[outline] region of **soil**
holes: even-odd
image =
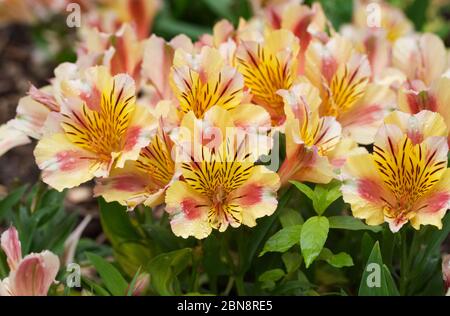
[[[28,27],[15,25],[0,29],[0,123],[3,124],[15,116],[17,104],[20,98],[25,95],[28,90],[31,83],[39,87],[45,84],[47,79],[51,77],[52,71],[47,65],[38,62],[33,55],[33,45],[30,32]],[[39,172],[33,158],[34,143],[15,148],[0,157],[0,185],[9,188],[19,183],[33,183],[39,178]]]

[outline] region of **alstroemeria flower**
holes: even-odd
[[[164,195],[166,190],[176,176],[176,168],[175,163],[172,157],[172,151],[173,143],[163,129],[159,128],[158,133],[152,139],[149,145],[142,149],[138,158],[136,161],[126,161],[124,168],[116,168],[112,170],[109,177],[97,180],[97,184],[94,191],[97,196],[102,195],[107,202],[117,201],[123,205],[132,208],[141,203],[152,208],[164,202]]]
[[[321,5],[319,2],[314,2],[311,6],[299,4],[299,1],[287,1],[282,3],[269,5],[263,11],[264,17],[270,28],[275,30],[282,29],[289,30],[299,39],[300,45],[300,50],[298,56],[298,73],[302,74],[304,71],[305,53],[313,37],[325,39],[327,36],[325,32],[327,21]]]
[[[175,53],[170,79],[176,101],[170,100],[162,100],[158,102],[153,111],[158,118],[164,122],[165,128],[171,129],[179,125],[185,114],[192,111],[197,118],[203,118],[206,112],[214,106],[219,106],[227,110],[227,116],[232,117],[233,124],[242,128],[262,127],[266,128],[266,133],[270,128],[270,118],[264,108],[249,103],[250,96],[244,92],[244,81],[242,75],[234,68],[229,65],[218,49],[205,46],[198,49],[188,43],[182,38],[178,38],[171,46],[179,47]]]
[[[365,29],[369,29],[376,32],[380,30],[384,32],[387,39],[391,42],[393,42],[399,38],[405,36],[414,32],[414,27],[411,21],[409,21],[402,10],[384,1],[362,0],[357,0],[354,2],[353,23],[357,28]]]
[[[104,33],[96,28],[84,25],[80,30],[81,41],[77,51],[77,64],[79,68],[84,69],[98,65],[102,65],[108,67],[112,75],[123,73],[130,75],[135,81],[137,86],[140,87],[141,79],[141,68],[143,57],[144,45],[144,41],[139,39],[135,29],[129,24],[123,24],[118,30],[113,33]]]
[[[167,43],[163,38],[153,35],[145,41],[144,47],[142,67],[142,71],[141,75],[144,81],[147,85],[144,88],[144,93],[148,95],[149,104],[155,104],[162,100],[170,100],[174,98],[169,82],[170,73],[175,52],[172,42]]]
[[[30,142],[29,138],[40,139],[43,133],[42,129],[48,115],[53,111],[59,111],[59,107],[56,102],[52,94],[52,89],[50,85],[40,89],[31,86],[27,96],[20,98],[16,111],[16,116],[4,125],[0,127],[0,156],[12,148],[25,144]]]
[[[278,93],[284,98],[286,116],[287,116],[285,127],[286,143],[286,158],[278,172],[280,176],[282,184],[286,184],[288,180],[307,181],[321,183],[327,183],[332,180],[334,176],[333,167],[328,158],[327,155],[334,150],[341,137],[341,127],[334,117],[319,117],[319,108],[321,101],[318,90],[309,83],[302,83],[292,87],[290,90],[282,90]]]
[[[172,68],[174,60],[175,50],[181,49],[188,53],[194,54],[197,53],[191,40],[186,36],[182,34],[175,37],[167,43],[164,39],[153,34],[149,39],[144,41],[143,56],[141,71],[142,84],[141,89],[142,96],[138,99],[152,108],[156,108],[159,102],[169,102],[176,101],[170,82]]]
[[[448,151],[447,138],[448,130],[442,118],[439,114],[428,111],[422,111],[414,115],[396,111],[387,116],[375,139],[374,152],[349,157],[343,171],[350,177],[342,187],[344,201],[350,204],[354,217],[365,219],[368,225],[377,225],[387,221],[393,233],[398,231],[408,220],[415,229],[419,229],[421,225],[432,225],[442,228],[441,220],[448,208],[450,200],[450,170],[447,166],[447,155]]]
[[[244,96],[242,75],[234,68],[226,64],[225,60],[217,49],[204,46],[199,53],[191,53],[183,49],[176,49],[171,76],[171,85],[174,93],[178,101],[181,112],[186,113],[192,110],[197,118],[202,118],[207,110],[216,105],[229,110],[234,108],[242,103]]]
[[[2,155],[11,149],[18,146],[24,145],[30,143],[30,140],[27,135],[13,127],[8,124],[0,125],[0,156]]]
[[[409,21],[401,10],[383,1],[354,0],[353,20],[352,24],[344,25],[340,30],[340,34],[352,41],[359,51],[367,55],[372,71],[372,77],[375,81],[383,79],[384,82],[386,76],[393,77],[390,73],[393,69],[389,68],[391,65],[391,60],[393,43],[398,39],[409,34],[412,34],[414,30],[412,23]]]
[[[123,167],[127,160],[136,160],[142,147],[147,145],[155,129],[155,120],[147,109],[135,103],[135,89],[133,79],[127,75],[122,74],[112,77],[105,67],[91,67],[84,72],[84,82],[79,80],[71,81],[62,81],[60,85],[67,94],[61,96],[61,112],[50,115],[46,123],[46,134],[38,143],[34,152],[36,161],[42,172],[43,181],[58,190],[74,187],[95,177],[107,177],[112,167]]]
[[[95,27],[100,31],[106,33],[114,33],[125,23],[131,24],[135,30],[140,40],[147,38],[149,36],[153,23],[154,18],[162,5],[162,0],[102,0],[102,6],[100,7],[97,5],[92,7],[86,15],[87,24],[91,27]]]
[[[22,251],[17,231],[13,226],[1,235],[1,246],[6,255],[8,265],[10,269],[9,277],[0,281],[0,296],[46,296],[51,285],[55,282],[55,278],[59,270],[60,263],[58,257],[51,252],[46,250],[40,253],[32,253],[22,258]]]
[[[245,24],[242,19],[239,24],[237,31],[233,25],[230,21],[224,19],[218,22],[213,26],[213,30],[212,34],[204,34],[200,37],[198,42],[203,46],[213,47],[219,50],[221,54],[229,65],[235,66],[235,55],[237,47],[236,43],[240,41],[241,37],[241,30],[238,28]],[[259,35],[259,31],[257,34]]]
[[[251,152],[253,146],[246,134],[237,141],[227,133],[227,129],[235,127],[226,110],[216,105],[206,113],[203,120],[197,119],[193,112],[186,113],[181,126],[190,131],[188,138],[196,140],[199,132],[191,129],[196,126],[201,125],[207,129],[200,131],[203,136],[203,141],[199,142],[190,141],[194,151],[185,151],[186,143],[180,145],[183,155],[177,155],[178,159],[182,159],[182,179],[171,184],[166,194],[166,211],[171,215],[171,226],[175,235],[185,238],[193,236],[199,239],[207,237],[214,228],[224,232],[228,226],[237,227],[242,224],[251,227],[256,225],[256,219],[273,213],[277,205],[276,192],[279,186],[279,176],[262,165],[255,165],[255,155]],[[211,142],[207,142],[210,129],[215,126],[216,133]],[[213,123],[218,121],[219,125]]]
[[[447,51],[443,42],[438,36],[430,33],[426,33],[421,35],[414,35],[402,37],[395,42],[393,49],[392,63],[394,67],[402,71],[409,80],[419,80],[424,81],[425,85],[430,86],[434,80],[438,79],[450,66],[448,58]]]
[[[327,156],[335,171],[339,171],[345,164],[349,156],[356,155],[368,152],[364,147],[357,146],[359,144],[349,137],[341,135],[340,141],[331,149],[327,152]],[[343,179],[342,174],[339,174],[339,179]]]
[[[357,52],[350,41],[336,34],[325,44],[315,40],[310,44],[306,56],[305,75],[311,81],[313,85],[320,89],[321,102],[320,111],[321,116],[334,116],[342,126],[344,135],[349,136],[360,144],[372,144],[374,135],[388,108],[394,106],[395,100],[395,94],[386,86],[370,83],[371,72],[367,57]]]
[[[297,55],[299,51],[299,46],[298,39],[289,30],[278,30],[269,32],[264,38],[264,42],[248,41],[242,41],[239,45],[236,55],[239,70],[242,74],[244,78],[245,84],[252,96],[252,102],[262,106],[268,111],[272,119],[273,125],[277,126],[282,124],[285,120],[284,105],[282,97],[276,93],[281,89],[289,89],[293,84],[297,75]]]
[[[450,126],[450,110],[449,106],[450,102],[450,93],[449,89],[450,85],[450,76],[444,75],[434,81],[429,88],[423,82],[418,80],[406,82],[400,89],[398,92],[398,105],[400,110],[414,114],[419,112],[422,110],[427,110],[440,113],[444,119],[447,126]],[[449,139],[449,145],[450,143],[450,137]]]
[[[341,26],[340,34],[347,39],[351,41],[357,51],[368,56],[367,57],[371,68],[372,78],[373,82],[383,82],[382,80],[389,75],[389,71],[393,71],[391,67],[392,43],[386,38],[386,34],[383,29],[379,28],[371,29],[373,28],[359,28],[352,24]]]

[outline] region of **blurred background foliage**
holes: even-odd
[[[251,0],[200,0],[196,1],[184,0],[164,0],[164,7],[158,15],[155,22],[154,31],[155,33],[168,39],[178,34],[183,33],[194,39],[203,33],[210,33],[212,25],[221,19],[227,19],[237,25],[240,17],[247,19],[251,17],[252,13]],[[446,0],[388,0],[388,2],[402,9],[412,21],[418,31],[428,31],[436,33],[446,40],[446,44],[449,45],[450,25],[449,21],[450,17],[450,1]],[[319,0],[323,7],[328,17],[337,30],[343,24],[351,22],[353,6],[353,0]],[[306,0],[305,3],[310,4],[317,1],[313,0]]]

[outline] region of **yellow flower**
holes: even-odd
[[[422,110],[427,110],[439,113],[443,118],[447,126],[450,126],[450,111],[449,107],[450,101],[450,93],[449,89],[450,83],[450,76],[443,75],[432,82],[431,86],[427,87],[421,80],[408,81],[399,89],[398,96],[398,105],[400,110],[414,114],[418,113]]]
[[[408,220],[415,229],[419,229],[421,225],[432,225],[442,228],[441,220],[448,208],[450,199],[450,170],[447,166],[447,155],[448,151],[447,138],[447,128],[442,118],[439,114],[427,111],[422,111],[414,115],[396,111],[385,118],[384,124],[380,129],[376,136],[373,153],[350,156],[343,171],[350,177],[342,187],[343,197],[346,202],[350,204],[354,216],[363,219],[370,225],[377,225],[387,221],[393,233],[398,231]]]
[[[244,83],[242,75],[234,68],[229,65],[217,49],[209,47],[203,47],[198,53],[185,47],[176,50],[170,80],[171,86],[178,103],[178,113],[175,102],[168,100],[160,101],[155,109],[156,117],[160,117],[172,126],[180,122],[186,114],[192,112],[196,118],[202,119],[213,106],[218,106],[226,110],[224,116],[230,118],[233,125],[244,129],[265,127],[267,133],[271,126],[270,117],[263,107],[249,103],[249,97],[244,91]]]
[[[376,2],[365,0],[357,0],[355,3],[355,8],[353,16],[353,20],[356,27],[361,28],[366,28],[370,27],[374,30],[381,30],[386,33],[385,36],[389,41],[393,42],[403,36],[413,33],[414,29],[413,25],[401,10],[383,1]],[[371,23],[379,22],[379,25],[368,25],[368,21]]]
[[[318,89],[308,82],[305,82],[294,86],[289,90],[282,90],[278,93],[284,98],[286,116],[287,116],[285,127],[286,141],[286,158],[278,172],[281,178],[282,184],[286,184],[288,180],[307,181],[319,183],[328,183],[334,176],[333,167],[327,156],[335,149],[341,138],[341,127],[334,117],[319,117],[319,107],[321,103]]]
[[[243,82],[242,75],[237,72],[238,71],[227,64],[218,50],[204,46],[198,54],[188,52],[183,49],[176,49],[171,75],[171,85],[174,93],[179,103],[179,108],[183,113],[187,113],[192,110],[197,118],[202,118],[207,110],[213,106],[217,105],[229,110],[234,108],[242,102],[243,98]]]
[[[61,112],[51,112],[44,128],[46,132],[37,145],[34,152],[38,166],[42,171],[43,181],[58,190],[76,186],[95,177],[107,177],[112,166],[122,168],[127,160],[136,160],[142,147],[147,145],[155,129],[155,121],[152,115],[144,108],[135,104],[135,90],[132,78],[124,74],[117,75],[112,78],[106,67],[92,67],[85,70],[83,81],[77,80],[62,80],[60,84],[62,93],[59,97],[61,104]]]
[[[178,139],[182,143],[177,145],[183,152],[176,155],[182,169],[182,178],[171,185],[166,194],[166,211],[170,214],[172,230],[177,235],[185,238],[192,236],[200,239],[208,236],[214,228],[224,232],[228,226],[237,227],[242,224],[251,227],[256,225],[256,218],[273,214],[277,205],[276,192],[279,186],[279,178],[277,174],[262,166],[255,165],[255,155],[250,151],[253,147],[244,131],[245,138],[236,138],[230,136],[229,128],[236,128],[226,110],[219,106],[214,106],[207,112],[202,120],[197,119],[192,111],[186,114],[181,125],[187,135],[180,135]],[[211,128],[215,129],[214,136],[211,142],[205,142],[205,138],[209,139]],[[206,128],[199,131],[194,130],[198,125]]]
[[[320,2],[315,2],[310,5],[301,4],[297,1],[282,1],[281,3],[269,4],[261,12],[261,14],[268,27],[272,30],[277,30],[282,29],[291,31],[299,40],[300,44],[300,49],[297,57],[298,61],[298,73],[302,75],[304,71],[305,53],[312,39],[317,38],[325,39],[329,36],[326,33],[326,26],[329,23],[324,13]]]
[[[276,93],[281,89],[289,89],[293,84],[297,75],[297,55],[299,51],[299,45],[298,40],[290,31],[284,30],[271,31],[266,35],[263,43],[252,41],[242,41],[238,48],[236,56],[239,70],[244,77],[245,85],[249,90],[252,96],[252,102],[262,106],[268,111],[272,119],[272,124],[276,126],[281,124],[285,121],[284,105],[282,97]]]
[[[306,55],[305,76],[319,89],[322,100],[319,113],[324,116],[334,116],[343,127],[343,134],[350,137],[359,143],[366,144],[372,143],[374,135],[388,108],[394,106],[395,94],[386,86],[370,83],[371,72],[367,56],[357,52],[350,41],[336,34],[325,44],[315,40],[309,45]]]
[[[165,131],[160,127],[157,134],[153,137],[149,145],[142,149],[136,161],[127,161],[123,168],[114,168],[111,172],[109,177],[98,179],[97,184],[94,191],[96,196],[103,196],[107,202],[116,201],[130,208],[142,203],[147,206],[153,207],[163,203],[165,192],[174,179],[178,177],[175,163],[172,157],[172,153],[173,143]]]

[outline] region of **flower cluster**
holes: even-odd
[[[162,6],[161,0],[2,0],[0,3],[0,25],[6,25],[14,23],[31,24],[48,21],[57,15],[69,15],[70,13],[83,14],[84,23],[88,26],[97,28],[104,32],[114,32],[118,30],[123,23],[131,23],[135,26],[137,35],[142,39],[148,36],[155,16],[158,10]],[[81,21],[81,15],[76,18]]]
[[[377,4],[380,18],[378,25],[370,25],[365,1],[357,1],[353,23],[336,31],[326,17],[320,4],[302,5],[295,1],[254,1],[256,16],[247,21],[241,19],[237,28],[224,19],[215,25],[212,34],[204,34],[195,42],[182,34],[168,41],[154,35],[147,37],[136,24],[125,24],[114,30],[105,30],[98,26],[85,25],[80,32],[77,63],[63,63],[56,68],[50,85],[39,89],[31,87],[28,95],[20,100],[15,118],[0,129],[0,153],[26,142],[29,136],[38,140],[34,154],[44,182],[58,190],[75,187],[92,179],[96,181],[95,194],[133,208],[140,204],[154,207],[163,204],[171,219],[172,229],[176,236],[206,238],[214,228],[222,232],[229,226],[255,226],[258,218],[271,215],[277,207],[277,190],[292,180],[325,184],[336,178],[343,181],[342,192],[354,215],[372,225],[388,222],[392,231],[397,231],[408,221],[416,230],[423,224],[439,226],[450,202],[450,172],[447,168],[450,70],[449,55],[442,41],[436,35],[416,33],[401,11],[381,2]],[[264,166],[266,155],[276,160],[281,156],[285,157],[278,169]],[[274,146],[279,134],[285,134],[285,149]]]

